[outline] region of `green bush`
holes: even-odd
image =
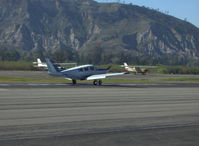
[[[0,64],[0,70],[37,70],[33,67],[32,62],[28,62],[16,61],[17,62],[11,61],[1,61]]]
[[[195,67],[179,66],[158,66],[153,72],[153,73],[168,74],[199,74],[199,67]]]

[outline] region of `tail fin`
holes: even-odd
[[[128,64],[125,62],[124,61],[124,66],[127,70],[129,68]]]
[[[48,58],[46,58],[46,62],[48,69],[48,73],[51,74],[55,74],[55,75],[60,73],[58,70],[52,63]]]
[[[38,64],[42,64],[41,60],[39,59],[41,58],[37,58],[37,62]]]

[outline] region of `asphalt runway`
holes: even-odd
[[[142,83],[104,83],[100,86],[95,86],[92,84],[92,80],[91,82],[79,83],[78,83],[75,85],[74,85],[71,83],[28,83],[18,83],[14,82],[8,83],[0,83],[0,88],[166,88],[171,87],[173,88],[178,87],[176,88],[183,87],[199,87],[199,82],[193,82],[183,83],[185,82],[179,83]]]
[[[99,87],[88,85],[87,86],[81,85],[73,86],[70,84],[59,84],[45,85],[26,83],[28,84],[21,83],[21,85],[1,84],[0,87],[0,146],[11,146],[15,145],[26,146],[31,145],[41,146],[46,145],[50,146],[83,145],[95,146],[102,145],[114,146],[121,145],[198,145],[199,141],[199,90],[198,86],[187,85],[182,87],[177,85],[174,88],[170,85],[159,88],[157,84],[152,87],[143,85],[139,86],[130,84],[128,87],[121,85],[117,86],[111,85],[106,85]]]

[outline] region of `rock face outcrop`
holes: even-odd
[[[41,57],[48,56],[53,57],[57,55],[57,60],[70,60],[93,63],[119,63],[126,61],[136,63],[144,63],[155,64],[159,63],[174,64],[185,64],[199,60],[199,29],[193,25],[189,23],[168,15],[143,7],[132,5],[127,5],[115,3],[99,3],[89,0],[4,0],[0,0],[0,60],[10,59],[9,53],[12,57],[14,51],[15,56],[11,59],[33,59],[37,57]]]

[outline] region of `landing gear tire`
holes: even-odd
[[[102,80],[98,80],[98,85],[101,86],[102,84]]]
[[[93,85],[97,85],[97,80],[94,80],[93,83]]]
[[[100,85],[98,86],[102,85],[102,81],[100,80],[94,80],[93,83],[93,85]]]
[[[77,82],[76,80],[72,80],[72,84],[74,85],[78,83]]]

